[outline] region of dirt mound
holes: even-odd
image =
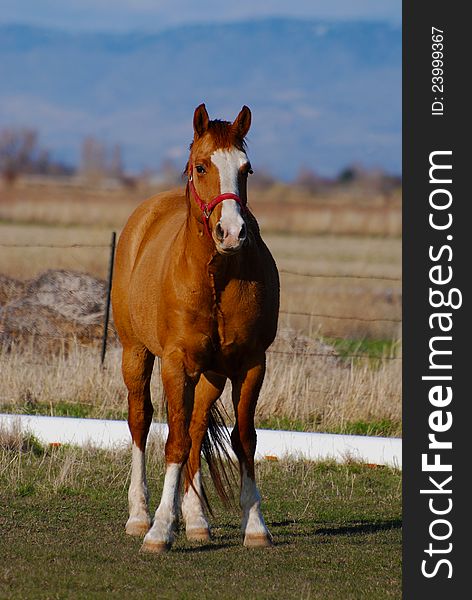
[[[38,305],[50,308],[66,319],[72,320],[84,325],[98,323],[103,317],[106,295],[106,282],[95,278],[87,274],[62,270],[49,270],[27,283],[23,297]]]
[[[343,364],[340,356],[332,346],[317,339],[302,335],[294,329],[286,328],[280,328],[274,341],[270,349],[271,351],[290,354],[297,354],[301,356],[312,356],[319,360],[325,360],[335,365]]]
[[[13,289],[8,301],[0,308],[0,344],[9,347],[13,344],[32,343],[35,349],[52,351],[67,348],[72,341],[87,344],[95,343],[101,339],[103,330],[103,320],[106,298],[106,282],[95,278],[87,274],[62,270],[50,270],[22,284],[11,279],[2,289]],[[110,332],[112,341],[117,337],[111,325]]]
[[[17,298],[21,296],[25,287],[25,283],[5,275],[0,274],[0,307]]]
[[[306,353],[321,352],[330,356],[337,356],[337,355],[333,347],[318,340],[301,334],[295,330],[290,328],[282,328],[277,332],[277,336],[271,348],[285,349],[287,347],[292,351],[296,353]]]

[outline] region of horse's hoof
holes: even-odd
[[[149,540],[145,540],[141,547],[140,552],[147,553],[162,554],[168,552],[171,548],[171,544],[166,542],[160,542]]]
[[[142,520],[133,520],[129,519],[125,527],[126,534],[133,536],[144,536],[148,531],[150,527],[150,521]]]
[[[205,528],[193,528],[186,530],[186,536],[189,541],[193,541],[206,542],[210,541],[210,533],[209,529]]]
[[[274,544],[272,539],[270,535],[264,534],[246,534],[244,538],[244,546],[249,548],[253,548],[272,547]]]

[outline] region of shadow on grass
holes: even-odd
[[[337,527],[319,527],[315,522],[304,520],[270,522],[268,525],[274,537],[274,541],[276,546],[290,545],[292,539],[309,539],[313,541],[322,536],[366,535],[378,532],[398,529],[402,528],[402,519],[393,519],[391,520],[376,522],[358,522]],[[280,531],[280,529],[285,529],[285,531]]]
[[[376,532],[402,528],[402,519],[392,519],[387,521],[370,523],[356,523],[345,526],[333,528],[320,528],[315,530],[315,534],[322,535],[352,535],[376,533]]]
[[[385,531],[401,529],[403,524],[401,518],[377,522],[358,522],[336,527],[319,527],[315,522],[307,520],[289,520],[268,522],[268,526],[273,536],[275,548],[293,545],[296,540],[321,541],[322,536],[354,536],[365,535]],[[171,553],[185,555],[219,551],[242,546],[243,538],[237,539],[233,533],[224,534],[222,530],[240,530],[239,525],[228,524],[218,528],[218,532],[214,538],[208,542],[189,542],[185,539],[173,546]]]
[[[205,552],[212,551],[216,551],[231,548],[237,545],[234,543],[214,543],[210,542],[196,545],[179,547],[173,547],[172,552],[179,554],[192,554]]]

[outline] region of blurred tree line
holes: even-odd
[[[78,174],[90,184],[95,184],[106,179],[113,180],[127,187],[134,187],[140,180],[165,182],[174,185],[182,181],[182,170],[170,160],[164,160],[156,171],[144,170],[140,175],[132,176],[126,173],[120,144],[108,145],[92,136],[84,138],[81,149],[80,165],[74,167],[52,159],[48,150],[40,145],[37,131],[27,128],[6,128],[0,131],[0,175],[7,184],[13,184],[19,175],[68,176]],[[388,174],[380,169],[368,169],[359,165],[349,165],[333,177],[320,176],[310,167],[303,166],[290,184],[312,195],[328,194],[341,188],[347,188],[369,194],[381,194],[387,196],[402,187],[401,177]],[[269,189],[279,182],[267,171],[259,168],[251,179],[251,188]]]
[[[74,169],[60,162],[52,160],[49,151],[38,144],[38,134],[36,130],[25,128],[6,128],[0,131],[0,172],[4,180],[8,183],[13,183],[20,174],[68,175],[73,173]]]

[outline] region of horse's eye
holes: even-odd
[[[248,173],[252,175],[254,172],[252,168],[250,168],[248,172]]]
[[[204,167],[201,165],[197,165],[196,167],[197,173],[202,174],[204,174],[206,172]]]

